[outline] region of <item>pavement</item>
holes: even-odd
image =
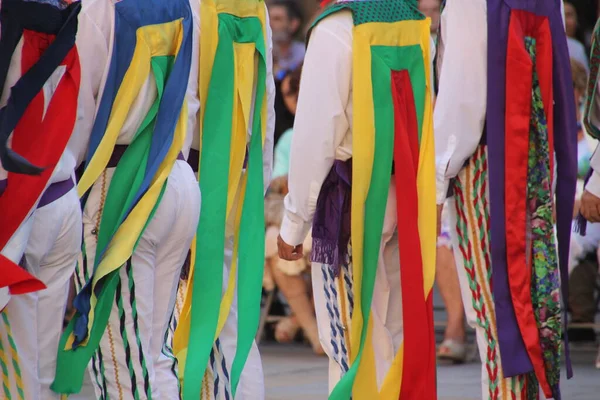
[[[326,400],[328,392],[328,362],[326,357],[315,356],[307,345],[283,345],[269,343],[260,345],[266,383],[266,400]],[[464,365],[454,365],[442,364],[438,365],[438,400],[480,400],[480,387],[481,365],[476,359]],[[562,386],[563,400],[600,400],[600,370],[595,369],[593,364],[596,352],[595,346],[572,346],[575,376],[570,382],[563,375]],[[94,396],[90,381],[87,381],[81,394],[68,397],[71,400],[93,400]],[[475,357],[475,348],[470,353]]]
[[[266,400],[327,400],[328,386],[327,380],[328,366],[326,358],[313,355],[310,348],[304,346],[267,344],[261,346],[266,385]],[[563,375],[562,392],[564,400],[600,400],[600,370],[596,370],[593,365],[596,353],[596,346],[572,346],[575,376],[572,380],[567,381]],[[480,400],[480,387],[481,365],[477,360],[463,365],[452,365],[444,364],[438,365],[438,400]]]

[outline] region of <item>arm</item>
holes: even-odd
[[[200,106],[198,82],[199,70],[200,31],[199,1],[190,1],[190,7],[192,12],[193,26],[193,41],[191,67],[186,93],[187,111],[188,113],[186,137],[182,151],[187,160],[190,148],[198,149],[199,133],[199,112]]]
[[[111,3],[99,0],[83,4],[83,8],[79,16],[79,23],[76,43],[81,67],[81,79],[79,99],[82,110],[75,127],[82,142],[81,147],[82,151],[78,155],[77,166],[82,163],[87,153],[87,148],[97,109],[101,100],[103,87],[108,71],[110,60],[112,33],[114,21],[114,8]]]
[[[449,0],[441,16],[441,32],[438,62],[439,90],[434,111],[434,125],[436,152],[436,168],[437,204],[444,204],[450,180],[458,174],[466,161],[475,151],[480,141],[484,126],[486,113],[487,79],[487,23],[486,4],[484,0]]]
[[[585,190],[581,198],[581,213],[589,222],[600,222],[600,152],[598,146],[590,160],[590,166],[593,170],[589,179],[585,186]],[[590,111],[589,119],[594,126],[600,126],[598,119],[600,103],[600,90],[596,90],[594,99],[590,107],[589,113]]]
[[[267,32],[266,39],[267,55],[266,64],[267,68],[266,85],[267,118],[266,125],[266,136],[263,149],[263,163],[264,185],[265,194],[270,184],[273,165],[274,129],[275,131],[275,110],[274,106],[275,100],[275,84],[273,74],[273,56],[272,33],[269,21],[269,14],[267,10],[266,15],[266,28]]]
[[[297,110],[290,154],[289,185],[290,192],[285,199],[285,211],[280,233],[283,241],[289,245],[296,246],[303,242],[310,228],[321,186],[336,159],[336,150],[349,128],[349,123],[346,113],[351,88],[352,58],[350,27],[347,32],[339,20],[346,15],[335,15],[323,21],[313,30],[304,63]]]

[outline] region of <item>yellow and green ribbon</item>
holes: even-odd
[[[199,399],[202,381],[212,347],[227,319],[236,289],[238,298],[238,324],[237,347],[231,370],[231,388],[234,396],[244,366],[258,328],[264,259],[263,148],[266,130],[266,107],[265,94],[266,72],[266,12],[263,0],[209,0],[201,2],[201,35],[199,87],[201,105],[199,182],[202,195],[202,205],[186,299],[174,339],[174,350],[180,364],[180,378],[183,382],[183,399]],[[226,228],[228,221],[233,223],[233,260],[226,292],[222,296],[224,253],[229,234]],[[243,164],[247,153],[247,166]]]

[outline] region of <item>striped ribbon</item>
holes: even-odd
[[[199,88],[201,104],[199,183],[203,198],[188,289],[182,316],[175,334],[174,352],[180,361],[184,399],[199,399],[201,390],[200,377],[204,376],[213,344],[224,325],[237,288],[238,303],[238,328],[237,347],[231,370],[231,389],[233,397],[258,327],[264,258],[264,224],[262,150],[265,137],[266,119],[265,85],[266,79],[266,10],[263,0],[208,0],[201,2],[201,39]],[[234,246],[227,292],[222,296],[224,258],[228,222],[232,222]],[[246,169],[243,162],[247,152],[248,158]],[[249,143],[246,135],[251,132]]]
[[[186,133],[187,112],[184,100],[190,68],[192,43],[191,12],[188,1],[142,0],[124,0],[115,4],[115,33],[109,72],[91,137],[87,165],[78,187],[79,195],[84,195],[103,173],[131,108],[141,89],[152,71],[158,90],[157,98],[116,168],[107,195],[106,204],[98,232],[98,241],[92,276],[74,301],[77,312],[62,336],[58,357],[57,372],[52,389],[58,393],[77,393],[81,388],[85,369],[96,350],[107,325],[119,280],[119,270],[129,259],[161,199],[167,178],[183,145]]]

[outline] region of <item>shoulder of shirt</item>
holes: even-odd
[[[318,23],[313,29],[311,36],[326,34],[334,37],[343,43],[347,43],[351,46],[352,36],[352,30],[354,26],[351,10],[342,10],[326,17]]]

